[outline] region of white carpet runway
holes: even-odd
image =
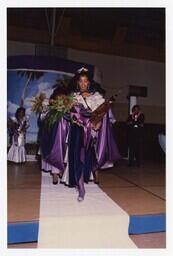
[[[61,184],[56,185],[52,185],[52,179],[50,174],[43,173],[42,176],[41,197],[40,208],[39,233],[38,240],[38,248],[95,248],[137,248],[128,235],[129,217],[127,213],[123,210],[111,199],[95,184],[85,184],[86,192],[85,200],[82,202],[77,202],[77,194],[78,194],[74,188],[69,188]]]

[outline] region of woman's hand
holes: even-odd
[[[87,92],[83,92],[82,95],[84,97],[88,97],[92,94],[88,92]]]
[[[98,122],[98,123],[94,125],[94,124],[91,123],[91,128],[96,131],[98,131],[100,128],[102,123],[100,122]]]

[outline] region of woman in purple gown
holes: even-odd
[[[98,123],[96,127],[93,127],[91,121],[90,122],[91,113],[95,110],[102,104],[106,101],[105,100],[102,95],[103,89],[98,86],[96,87],[89,75],[89,71],[85,69],[81,69],[75,76],[72,81],[77,85],[72,87],[76,89],[76,90],[73,94],[76,103],[71,112],[71,118],[73,121],[70,126],[68,138],[68,155],[67,164],[62,181],[71,186],[76,186],[79,192],[78,197],[78,201],[83,201],[85,194],[84,182],[87,184],[93,174],[96,183],[98,183],[98,169],[112,167],[115,162],[120,159],[120,155],[112,133],[111,124],[115,122],[113,115],[110,109],[104,116],[102,120]]]
[[[84,183],[88,183],[92,176],[94,177],[95,183],[98,183],[98,170],[102,168],[107,168],[112,167],[115,162],[121,158],[112,132],[111,123],[116,122],[110,109],[104,116],[102,120],[95,126],[92,125],[90,119],[92,112],[105,102],[105,100],[103,96],[104,90],[90,78],[88,70],[84,69],[84,68],[77,72],[69,86],[70,94],[72,94],[75,102],[69,114],[66,115],[56,122],[48,135],[43,130],[41,141],[41,149],[44,161],[57,169],[57,173],[53,173],[53,178],[55,179],[61,172],[63,175],[61,181],[71,187],[76,187],[78,190],[78,201],[83,201],[85,194],[85,190]],[[56,184],[56,180],[52,181]]]

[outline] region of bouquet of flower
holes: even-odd
[[[75,98],[71,95],[60,95],[55,98],[57,99],[50,99],[46,107],[44,105],[45,100],[47,100],[45,94],[44,96],[43,93],[38,96],[36,96],[34,100],[32,100],[33,103],[32,108],[31,110],[37,114],[46,111],[47,113],[44,119],[44,124],[49,128],[57,121],[68,113],[69,113],[71,109],[75,102],[74,99]]]
[[[50,99],[49,102],[48,108],[48,112],[46,116],[45,121],[48,127],[50,127],[57,121],[68,113],[70,113],[70,111],[74,104],[75,103],[74,98],[72,95],[60,95],[59,97],[58,95],[56,99]]]

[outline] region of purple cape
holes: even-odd
[[[97,163],[95,163],[95,165],[94,169],[99,168],[101,168],[105,163],[109,162],[114,163],[121,158],[120,154],[117,147],[113,134],[109,117],[108,113],[104,116],[101,127],[97,135],[97,138],[95,147]],[[59,121],[56,132],[54,139],[53,145],[48,155],[44,157],[46,161],[57,168],[61,171],[64,171],[65,167],[64,160],[67,147],[66,139],[67,137],[68,132],[70,128],[70,123],[63,118]],[[91,131],[91,127],[90,129],[89,125],[87,129],[85,125],[83,140],[84,146],[85,146],[89,145],[91,138],[92,140]],[[79,116],[80,121],[85,123],[88,119],[87,117],[85,121],[84,119],[86,118]],[[81,151],[80,156],[81,160],[84,158],[83,153],[81,148]]]

